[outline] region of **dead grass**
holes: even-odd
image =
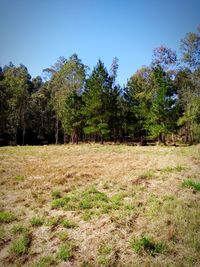
[[[0,208],[3,224],[0,230],[0,259],[4,266],[32,266],[33,261],[35,266],[180,266],[200,266],[200,260],[200,192],[192,186],[183,187],[183,182],[191,179],[194,185],[198,185],[200,181],[200,150],[198,146],[184,147],[137,147],[139,146],[82,144],[77,146],[68,145],[58,146],[46,146],[6,147],[0,148]],[[27,242],[24,236],[27,232],[31,232],[31,242]],[[10,219],[6,219],[11,213],[16,215]]]

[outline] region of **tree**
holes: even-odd
[[[83,113],[86,119],[86,126],[84,129],[85,134],[94,136],[96,141],[100,138],[102,144],[109,131],[109,117],[110,115],[108,107],[109,103],[109,95],[112,84],[111,80],[108,73],[101,60],[99,60],[91,75],[86,83],[86,89],[83,95],[84,106]]]
[[[50,82],[50,87],[52,91],[52,104],[55,111],[56,117],[56,133],[55,135],[56,143],[58,143],[58,136],[59,122],[64,130],[63,125],[66,124],[66,118],[64,117],[66,113],[65,110],[66,104],[66,100],[68,96],[68,94],[72,92],[72,91],[76,91],[78,93],[82,91],[84,87],[86,71],[86,67],[81,61],[76,54],[74,54],[62,65],[58,64],[59,66],[58,71],[54,73],[51,81]],[[65,141],[65,137],[64,135],[64,139]]]
[[[200,67],[200,24],[197,30],[197,33],[190,32],[186,34],[185,39],[184,37],[181,41],[181,43],[182,61],[188,65],[192,70],[194,70]]]
[[[130,137],[139,138],[141,145],[146,143],[145,139],[147,138],[148,132],[146,127],[148,114],[150,110],[152,95],[150,76],[151,74],[151,69],[148,67],[143,67],[137,71],[128,81],[127,88],[125,93],[125,97],[128,109],[127,116],[129,135]]]
[[[153,70],[151,78],[152,80],[153,94],[152,99],[152,103],[148,117],[147,128],[150,132],[150,136],[154,137],[158,137],[158,143],[162,142],[165,143],[165,134],[172,132],[176,124],[176,121],[174,117],[176,108],[176,103],[175,92],[173,84],[166,72],[164,72],[162,68],[158,65]]]
[[[75,53],[66,61],[61,61],[65,64],[57,64],[57,69],[58,71],[54,73],[51,82],[50,80],[50,85],[52,92],[52,104],[55,111],[56,117],[56,133],[55,135],[56,143],[58,143],[58,136],[59,122],[64,132],[64,143],[65,141],[65,133],[69,133],[68,129],[69,128],[65,129],[64,125],[68,125],[67,121],[66,113],[65,108],[66,110],[66,100],[71,92],[77,92],[78,94],[82,92],[85,83],[86,67],[81,61]]]
[[[29,95],[31,84],[31,80],[30,82],[31,77],[28,72],[27,68],[23,65],[16,67],[10,64],[9,67],[4,67],[4,84],[6,88],[7,100],[7,121],[6,130],[10,140],[11,141],[16,144],[18,141],[23,144],[25,143],[25,138],[27,122],[27,118],[28,112],[27,114],[29,99]]]
[[[200,73],[200,67],[196,71],[192,72],[188,69],[184,69],[178,72],[175,81],[177,89],[178,100],[179,106],[179,116],[178,125],[181,127],[180,132],[185,138],[185,143],[191,143],[194,141],[200,141],[200,134],[199,130],[200,126],[199,118],[200,110]]]
[[[170,65],[175,64],[177,59],[176,52],[165,46],[161,46],[156,48],[153,50],[153,57],[152,62],[153,66],[160,65],[163,69]]]
[[[83,124],[82,106],[83,106],[82,95],[75,90],[72,90],[67,96],[65,102],[64,112],[62,121],[64,130],[66,134],[67,134],[72,137],[71,138],[72,143],[75,143],[75,141],[78,145],[79,136],[82,130]]]
[[[28,123],[29,143],[34,144],[42,144],[51,143],[54,141],[53,138],[54,127],[53,118],[55,117],[55,113],[52,107],[51,95],[51,91],[49,89],[48,82],[47,82],[38,87],[38,83],[34,83],[33,89],[33,93],[31,95],[28,115],[29,115],[28,119]]]

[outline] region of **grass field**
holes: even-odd
[[[200,266],[200,146],[180,147],[173,147],[151,146],[146,147],[119,145],[107,145],[83,144],[81,145],[6,147],[0,148],[0,224],[0,266],[7,266],[92,266]]]

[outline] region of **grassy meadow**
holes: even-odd
[[[4,147],[0,147],[0,266],[31,266],[35,267],[60,266],[80,266],[84,267],[105,266],[200,266],[200,146],[181,147],[149,146],[145,147],[122,145],[79,144],[79,145]]]

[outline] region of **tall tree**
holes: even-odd
[[[139,138],[142,145],[146,143],[145,139],[147,138],[148,132],[146,127],[148,114],[150,110],[151,103],[152,97],[151,82],[150,78],[152,70],[148,67],[143,67],[137,71],[129,80],[127,86],[125,97],[128,107],[128,111],[127,115],[129,135],[130,137]]]
[[[188,65],[192,70],[194,70],[200,67],[200,26],[199,24],[197,31],[197,33],[190,32],[186,34],[185,39],[184,37],[181,41],[181,43],[182,61]]]
[[[8,109],[7,114],[8,112],[7,121],[7,132],[9,135],[12,142],[17,143],[18,141],[24,145],[25,139],[26,130],[27,122],[28,109],[30,86],[31,88],[31,80],[30,82],[31,77],[28,72],[27,68],[23,64],[18,67],[11,65],[8,67],[4,68],[5,86],[6,86],[7,96]]]
[[[108,73],[101,60],[99,60],[91,75],[87,81],[87,86],[83,96],[85,107],[84,105],[83,113],[86,119],[86,127],[84,128],[84,132],[89,135],[92,135],[96,140],[100,138],[102,144],[105,138],[109,132],[109,117],[110,115],[108,107],[109,103],[109,95],[112,84],[111,80]]]
[[[162,68],[158,65],[153,70],[151,79],[152,79],[153,94],[152,99],[152,104],[148,116],[148,120],[147,127],[152,137],[158,137],[158,142],[162,142],[165,143],[165,134],[172,132],[176,124],[176,121],[174,117],[176,106],[175,90],[172,82],[166,72],[164,72]]]
[[[81,61],[76,54],[74,54],[66,61],[62,67],[61,68],[59,64],[59,71],[55,72],[52,79],[50,83],[50,85],[52,92],[52,102],[56,115],[56,136],[55,134],[56,143],[58,143],[58,135],[59,121],[64,132],[64,141],[65,139],[65,132],[67,131],[68,133],[68,129],[69,128],[65,129],[64,125],[67,125],[66,120],[65,113],[66,115],[65,107],[66,109],[66,101],[68,97],[68,93],[69,94],[73,91],[78,92],[76,93],[81,93],[84,87],[86,71],[86,67]]]

